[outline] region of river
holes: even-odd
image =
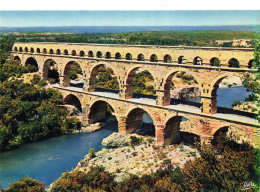
[[[75,168],[77,164],[88,152],[92,146],[98,152],[102,140],[113,132],[117,131],[117,124],[111,124],[96,132],[64,135],[46,140],[23,145],[14,150],[0,153],[0,185],[5,188],[6,188],[14,181],[18,180],[26,175],[46,183],[46,187],[57,178],[61,176],[62,172],[69,171]],[[235,101],[242,101],[251,93],[246,91],[246,88],[239,86],[240,87],[224,88],[220,88],[218,91],[218,106],[227,107],[231,107],[231,104]],[[148,123],[152,121],[149,115],[145,114],[144,121]],[[192,101],[200,102],[200,98],[191,98]]]

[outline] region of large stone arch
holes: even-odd
[[[201,91],[202,91],[199,85],[201,84],[201,80],[196,74],[189,71],[185,70],[174,69],[167,73],[163,78],[164,81],[163,81],[161,89],[162,90],[164,91],[164,95],[162,97],[162,105],[165,106],[170,104],[170,87],[172,80],[174,76],[175,75],[179,72],[183,72],[187,74],[187,75],[191,75],[197,82],[201,93]]]
[[[234,124],[226,123],[222,123],[221,125],[217,126],[216,126],[211,130],[210,134],[212,137],[214,143],[214,137],[218,135],[219,132],[226,131],[226,135],[229,136],[231,134],[236,137],[234,138],[238,143],[242,143],[243,141],[248,142],[252,145],[254,145],[254,135],[252,129],[249,129],[245,126],[238,126]]]
[[[152,76],[154,80],[153,83],[154,88],[156,89],[157,86],[156,79],[157,76],[155,75],[154,71],[150,69],[145,66],[141,65],[142,66],[134,66],[127,71],[124,79],[122,85],[123,86],[120,95],[121,93],[121,98],[129,99],[133,97],[133,95],[132,80],[133,76],[137,70],[141,68],[142,69],[148,71]]]
[[[77,96],[77,95],[70,93],[68,94],[63,96],[63,103],[66,105],[73,105],[75,107],[82,113],[82,102],[80,98],[80,97]]]
[[[63,78],[62,86],[66,87],[70,86],[70,80],[69,73],[72,65],[75,63],[79,65],[81,69],[83,74],[83,79],[85,76],[85,71],[82,63],[74,60],[70,60],[72,61],[68,61],[62,70],[62,74]]]
[[[21,63],[21,58],[17,55],[15,56],[14,56],[13,60],[15,61],[19,61],[17,62]]]
[[[149,114],[149,115],[153,121],[153,125],[155,125],[156,121],[155,121],[156,119],[153,114],[148,108],[139,106],[134,106],[136,107],[131,107],[130,110],[129,108],[125,114],[126,119],[125,124],[126,122],[126,134],[130,134],[137,130],[137,129],[142,127],[143,123],[143,114],[145,113]],[[155,133],[156,135],[156,130]]]
[[[130,68],[127,72],[124,80],[124,84],[127,84],[129,76],[133,75],[137,69],[138,70],[140,68],[141,68],[148,71],[153,77],[154,81],[155,80],[157,76],[155,75],[154,71],[149,68],[145,66],[141,65],[142,66],[134,66]],[[156,82],[155,85],[156,87]]]
[[[35,57],[29,57],[27,58],[26,58],[25,62],[25,66],[28,66],[30,63],[31,67],[32,65],[36,68],[32,69],[30,70],[33,70],[29,72],[37,72],[39,69],[39,63],[36,59]]]
[[[105,99],[99,98],[98,99],[92,100],[88,105],[88,109],[86,114],[86,119],[88,120],[88,124],[90,124],[95,123],[95,122],[104,120],[106,118],[107,106],[110,106],[112,110],[112,115],[115,116],[117,121],[119,120],[118,117],[118,115],[117,108],[113,102],[110,102]],[[97,105],[99,106],[96,106]]]
[[[103,66],[108,67],[106,68],[111,68],[114,73],[115,76],[118,77],[119,77],[119,73],[120,74],[118,70],[109,63],[107,62],[96,62],[92,64],[92,66],[89,71],[87,79],[87,87],[85,87],[86,90],[90,92],[94,92],[95,90],[95,78],[97,74],[99,68]],[[121,86],[121,83],[118,78],[117,80],[119,85],[119,90]]]
[[[45,80],[49,79],[48,78],[49,72],[49,68],[53,68],[56,67],[57,69],[58,81],[59,79],[59,66],[53,59],[49,58],[50,59],[46,59],[44,62],[42,69],[42,78]]]
[[[211,81],[210,86],[212,89],[212,91],[216,88],[218,88],[218,86],[223,79],[227,77],[236,76],[240,78],[242,81],[242,79],[244,75],[241,73],[231,73],[225,72],[227,73],[223,73],[217,76],[212,80]],[[211,92],[211,94],[215,94],[212,92]]]

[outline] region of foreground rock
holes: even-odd
[[[118,133],[114,133],[103,140],[102,145],[103,145],[109,148],[104,148],[100,151],[96,153],[96,157],[92,158],[89,154],[85,156],[83,160],[78,163],[76,169],[87,173],[91,166],[97,165],[101,165],[105,167],[105,170],[116,175],[115,181],[121,181],[125,178],[128,178],[130,174],[134,174],[140,176],[154,172],[161,167],[165,165],[165,162],[172,164],[174,168],[178,166],[181,167],[189,160],[194,160],[196,156],[199,156],[197,150],[188,146],[178,145],[173,145],[162,147],[156,147],[154,138],[147,136],[142,136],[135,134],[125,136]],[[140,145],[136,146],[131,146],[131,141],[134,141],[131,137],[141,141]]]

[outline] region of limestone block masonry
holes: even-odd
[[[224,126],[236,126],[250,136],[253,142],[254,134],[258,131],[254,131],[254,125],[228,121],[224,119],[218,119],[213,116],[217,111],[217,92],[218,86],[222,79],[229,76],[237,76],[242,78],[247,73],[252,73],[256,71],[252,67],[254,51],[250,48],[232,48],[210,47],[182,47],[178,46],[132,45],[96,44],[59,43],[51,42],[37,42],[23,43],[15,42],[12,50],[14,58],[20,61],[23,66],[33,60],[37,64],[40,76],[45,79],[47,78],[49,65],[54,62],[57,67],[60,79],[60,85],[59,89],[65,98],[69,94],[73,94],[79,98],[82,108],[84,122],[91,123],[101,118],[106,114],[101,110],[94,115],[91,111],[91,107],[95,102],[102,101],[111,105],[119,123],[119,132],[129,133],[131,129],[138,125],[140,120],[138,115],[142,115],[142,110],[148,112],[153,119],[156,130],[157,143],[161,145],[164,143],[168,144],[178,142],[179,138],[180,116],[187,117],[198,125],[197,130],[192,130],[197,134],[206,142],[210,142],[215,133]],[[201,114],[189,113],[181,113],[166,107],[170,105],[170,83],[173,77],[178,72],[184,72],[194,77],[198,84],[201,94]],[[156,92],[156,105],[153,106],[127,102],[133,97],[132,84],[132,79],[134,72],[141,68],[149,71],[154,79],[154,85]],[[119,99],[117,100],[95,96],[90,93],[95,91],[95,79],[98,69],[104,65],[111,68],[118,79],[119,87]],[[65,88],[70,86],[69,72],[71,65],[75,62],[79,64],[83,73],[84,87],[82,92],[67,90]],[[131,110],[136,110],[137,115],[133,116]],[[101,109],[106,109],[105,105],[101,105]]]

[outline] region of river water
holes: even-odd
[[[44,141],[27,144],[21,146],[17,149],[11,151],[0,153],[0,185],[5,188],[6,188],[14,181],[18,180],[26,175],[39,180],[45,183],[47,187],[50,184],[57,178],[61,176],[62,172],[71,171],[77,164],[88,152],[92,146],[98,152],[102,140],[113,132],[117,131],[117,124],[111,124],[98,131],[90,133],[70,134],[49,139]],[[220,88],[218,91],[218,106],[227,107],[231,107],[231,104],[235,101],[243,101],[250,93],[243,87],[234,87],[232,88]],[[149,115],[145,113],[144,118],[144,122],[148,123],[152,121]],[[192,101],[200,102],[200,98],[191,98]]]

